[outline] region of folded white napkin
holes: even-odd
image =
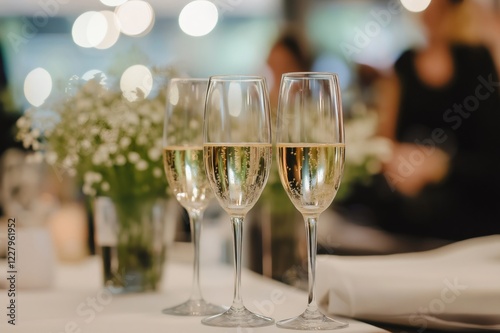
[[[346,257],[331,255],[321,255],[317,257],[316,291],[322,307],[328,313],[366,320],[416,327],[424,330],[428,328],[453,330],[454,331],[474,329],[500,331],[500,234],[461,241],[429,251],[388,255]]]

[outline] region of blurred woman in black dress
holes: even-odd
[[[489,49],[480,43],[465,43],[454,38],[461,22],[456,15],[461,12],[462,1],[436,0],[420,15],[427,33],[426,47],[404,51],[394,65],[393,72],[379,84],[380,133],[393,141],[393,158],[383,166],[383,173],[376,176],[371,186],[359,186],[343,204],[348,212],[363,213],[364,218],[379,227],[392,233],[457,240],[491,234],[500,233],[500,207],[497,194],[500,188],[500,98],[497,68]]]

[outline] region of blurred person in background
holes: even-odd
[[[274,115],[278,104],[279,91],[281,78],[284,73],[291,72],[305,72],[311,70],[313,58],[312,53],[305,38],[298,30],[288,27],[283,30],[271,47],[266,60],[267,65],[271,72],[270,102]]]
[[[396,61],[390,74],[377,83],[380,126],[380,134],[393,141],[393,155],[370,185],[357,187],[349,198],[343,202],[345,214],[355,216],[390,233],[448,240],[452,241],[492,234],[500,233],[500,208],[495,194],[500,187],[500,138],[497,133],[500,120],[500,102],[498,68],[492,55],[493,40],[476,32],[490,30],[492,26],[476,27],[479,21],[473,19],[481,9],[476,7],[471,1],[449,0],[434,0],[420,16],[427,38],[425,46],[406,50]],[[481,24],[491,23],[495,21],[485,21]]]

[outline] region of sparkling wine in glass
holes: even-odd
[[[291,201],[304,218],[307,238],[308,262],[308,305],[304,312],[299,316],[277,322],[277,327],[302,330],[328,330],[346,327],[348,324],[328,317],[320,312],[315,295],[315,277],[317,242],[317,225],[320,214],[328,208],[333,201],[341,182],[345,156],[344,132],[339,81],[336,74],[316,72],[284,73],[281,80],[278,106],[276,142],[280,180]]]
[[[167,105],[164,124],[163,151],[164,168],[169,185],[177,200],[187,211],[189,215],[191,232],[191,239],[194,245],[193,282],[191,295],[188,300],[176,306],[164,309],[162,312],[166,314],[192,316],[202,316],[218,314],[226,310],[226,308],[205,301],[202,295],[200,285],[200,243],[201,225],[204,211],[213,197],[213,193],[206,175],[203,154],[203,129],[204,103],[209,79],[174,78],[169,81],[167,95]]]
[[[220,205],[229,214],[233,232],[235,276],[233,302],[230,308],[224,313],[202,319],[203,324],[222,327],[259,327],[275,324],[273,319],[249,311],[244,305],[240,291],[241,283],[241,275],[242,235],[245,216],[258,200],[267,182],[271,165],[272,154],[270,113],[267,89],[265,81],[262,77],[246,76],[211,76],[205,106],[204,149],[205,163],[209,181]]]

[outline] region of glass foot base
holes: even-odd
[[[324,315],[319,311],[313,312],[306,310],[304,313],[296,317],[284,320],[278,321],[276,325],[281,328],[289,329],[302,330],[331,330],[343,328],[347,327],[348,323],[336,320],[328,317]]]
[[[228,308],[217,305],[209,303],[204,300],[189,300],[185,302],[173,307],[162,310],[163,314],[175,315],[184,316],[209,316],[219,314],[227,310]]]
[[[274,324],[274,319],[257,314],[250,311],[244,307],[239,309],[232,307],[225,312],[218,315],[209,317],[202,319],[201,323],[209,326],[226,327],[260,327],[272,325]]]

